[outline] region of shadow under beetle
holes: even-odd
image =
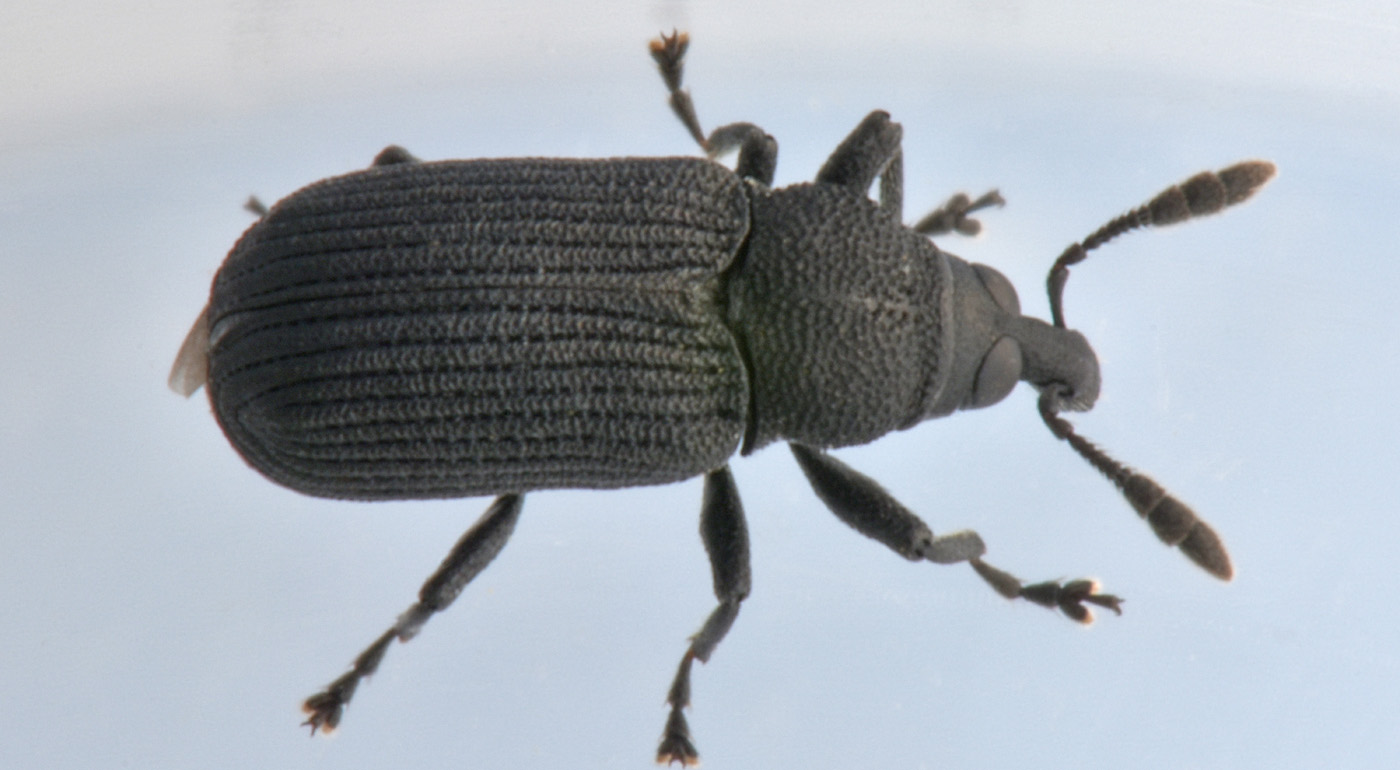
[[[984,543],[972,530],[938,536],[878,484],[822,451],[867,442],[928,419],[997,403],[1022,379],[1039,390],[1039,411],[1048,428],[1112,481],[1159,536],[1217,578],[1230,579],[1232,567],[1220,538],[1183,503],[1081,438],[1059,413],[1091,409],[1100,387],[1097,359],[1083,336],[1065,326],[1061,298],[1069,267],[1112,238],[1132,228],[1178,222],[1244,201],[1275,173],[1272,164],[1255,160],[1195,176],[1108,224],[1058,257],[1048,278],[1053,324],[1021,315],[1016,291],[998,271],[939,251],[926,236],[980,229],[970,213],[1003,202],[995,191],[974,200],[960,194],[911,227],[903,227],[901,129],[884,111],[871,112],[837,148],[811,183],[771,190],[778,149],[773,137],[745,122],[703,133],[680,77],[687,36],[673,33],[650,44],[675,112],[710,158],[738,149],[735,171],[701,158],[527,159],[421,162],[397,146],[382,151],[370,169],[316,182],[275,204],[233,246],[171,371],[170,386],[185,396],[206,385],[218,423],[247,462],[276,483],[320,497],[369,500],[499,495],[420,590],[419,600],[355,660],[351,670],[305,702],[312,731],[335,729],[360,680],[374,672],[393,639],[408,641],[497,555],[510,535],[528,491],[555,488],[615,488],[705,477],[700,529],[719,602],[685,652],[668,694],[670,711],[656,758],[662,763],[699,761],[685,719],[693,661],[706,661],[731,627],[750,588],[749,547],[743,510],[726,460],[785,439],[821,500],[844,522],[912,561],[966,562],[1001,596],[1026,599],[1087,623],[1091,604],[1119,612],[1120,600],[1085,580],[1028,584],[982,560]],[[867,194],[878,179],[878,203]]]

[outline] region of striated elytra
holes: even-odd
[[[1269,162],[1249,161],[1175,185],[1066,250],[1049,272],[1052,324],[1021,314],[1016,290],[998,271],[941,252],[927,236],[981,229],[971,213],[1003,202],[995,191],[974,199],[960,194],[913,226],[902,225],[901,127],[874,111],[838,146],[812,183],[772,190],[777,142],[753,124],[737,123],[704,134],[680,78],[687,37],[674,33],[651,43],[675,111],[710,158],[524,159],[421,162],[400,147],[386,148],[369,169],[317,182],[276,203],[233,246],[171,371],[170,386],[186,396],[205,386],[221,428],[247,463],[278,484],[319,497],[365,500],[497,496],[421,589],[419,599],[335,681],[305,703],[312,731],[334,729],[360,681],[375,670],[392,640],[410,640],[432,614],[445,608],[505,545],[530,490],[660,484],[705,475],[700,532],[711,562],[718,605],[691,641],[673,681],[658,762],[699,760],[685,719],[692,662],[706,660],[729,630],[750,587],[748,532],[727,459],[786,440],[818,496],[842,521],[912,561],[965,562],[1006,598],[1025,598],[1087,623],[1091,604],[1118,612],[1120,600],[1085,580],[1026,583],[984,561],[985,544],[972,530],[939,535],[870,479],[822,450],[865,443],[928,419],[997,403],[1021,380],[1040,391],[1039,412],[1050,429],[1114,482],[1158,536],[1218,578],[1233,573],[1223,542],[1189,507],[1081,438],[1059,414],[1092,408],[1100,386],[1097,359],[1084,336],[1066,327],[1061,299],[1070,266],[1129,228],[1180,222],[1245,200],[1275,173]],[[709,159],[737,149],[734,171]]]

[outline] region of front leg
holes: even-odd
[[[897,220],[902,219],[902,127],[891,121],[888,112],[878,110],[869,114],[837,147],[817,175],[816,182],[845,186],[862,194],[867,192],[877,177],[881,178],[880,193],[880,206]]]
[[[884,544],[911,561],[927,560],[943,564],[965,561],[1002,596],[1011,599],[1021,598],[1043,606],[1060,609],[1066,616],[1083,623],[1091,622],[1093,616],[1083,603],[1095,604],[1121,614],[1119,597],[1097,593],[1097,585],[1088,579],[1066,582],[1050,581],[1027,585],[1010,574],[991,566],[981,559],[986,547],[974,531],[962,531],[936,538],[923,521],[896,500],[876,482],[825,453],[794,442],[790,447],[819,497],[843,521],[861,533]]]
[[[901,142],[902,130],[899,124],[891,122],[888,113],[878,110],[871,113],[843,140],[818,173],[816,182],[842,185],[864,194],[878,176],[880,207],[902,222],[903,168]],[[911,229],[925,235],[935,235],[953,231],[970,236],[980,232],[981,224],[967,215],[985,208],[1004,205],[1004,201],[995,189],[973,200],[961,193],[954,195],[942,206],[919,220]]]
[[[981,232],[981,224],[978,220],[967,217],[970,213],[993,206],[1001,207],[1006,203],[997,190],[992,190],[973,200],[963,193],[958,193],[949,198],[944,204],[921,219],[911,228],[916,232],[929,236],[947,233],[954,231],[966,236],[974,236]]]

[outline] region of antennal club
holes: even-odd
[[[1168,545],[1177,547],[1196,564],[1218,579],[1229,580],[1233,577],[1233,568],[1223,542],[1210,526],[1196,516],[1192,509],[1167,492],[1151,478],[1120,463],[1076,432],[1068,421],[1057,415],[1054,404],[1059,401],[1051,388],[1046,388],[1039,399],[1039,411],[1047,426],[1055,436],[1068,442],[1074,450],[1112,481],[1140,516],[1146,520],[1160,540]]]
[[[1053,264],[1047,279],[1053,324],[1065,329],[1062,305],[1063,290],[1069,274],[1068,267],[1085,259],[1088,252],[1121,234],[1140,227],[1168,225],[1219,212],[1229,206],[1245,201],[1276,174],[1276,167],[1271,162],[1255,160],[1238,163],[1217,172],[1202,172],[1179,184],[1166,189],[1147,203],[1112,220],[1084,240],[1067,248]]]
[[[1047,427],[1114,483],[1141,517],[1145,518],[1161,541],[1176,547],[1207,572],[1225,581],[1233,577],[1233,568],[1221,538],[1188,507],[1147,476],[1125,466],[1075,432],[1071,424],[1057,414],[1073,401],[1073,388],[1059,382],[1041,385],[1039,411]],[[1054,326],[1066,329],[1062,306],[1063,290],[1069,274],[1069,267],[1084,260],[1089,252],[1121,234],[1140,227],[1168,225],[1217,212],[1248,199],[1277,172],[1273,164],[1266,161],[1245,161],[1216,172],[1203,172],[1158,194],[1145,204],[1108,222],[1082,241],[1069,247],[1054,263],[1046,280]]]

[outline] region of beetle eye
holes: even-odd
[[[1021,315],[1018,295],[1014,287],[1008,279],[998,271],[993,268],[980,264],[973,264],[972,268],[981,280],[984,286],[1001,309],[1014,316]]]
[[[1022,353],[1019,343],[1009,337],[1002,337],[992,347],[983,360],[976,377],[972,392],[964,408],[981,408],[997,403],[1006,397],[1020,379],[1023,364]]]

